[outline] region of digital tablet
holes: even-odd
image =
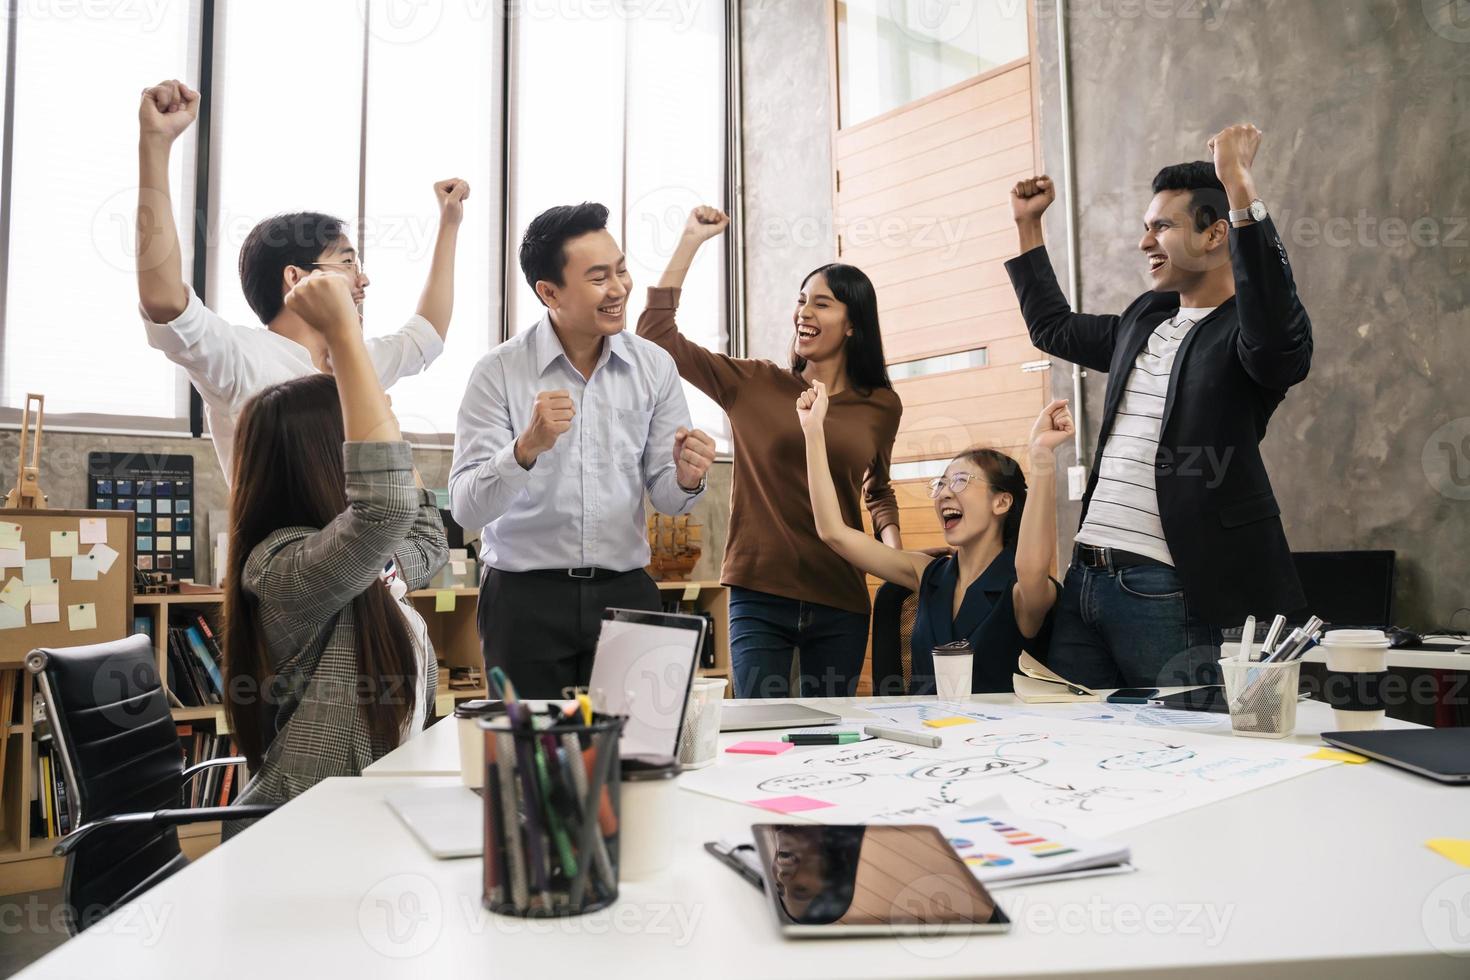
[[[1470,783],[1470,727],[1424,728],[1358,731],[1324,732],[1321,737],[1328,744],[1387,763],[1444,783],[1465,785]]]
[[[766,894],[783,935],[804,938],[912,935],[937,936],[1007,931],[1011,923],[982,884],[974,876],[935,826],[923,825],[878,825],[758,824],[752,826]]]
[[[628,718],[619,744],[623,756],[641,755],[676,757],[678,739],[707,625],[703,617],[609,608],[605,610],[593,662],[588,690],[596,711]]]

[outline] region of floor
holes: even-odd
[[[69,937],[59,918],[61,891],[56,889],[0,897],[0,978],[10,977],[64,942]]]

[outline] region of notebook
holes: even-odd
[[[1013,674],[1013,687],[1016,697],[1027,704],[1050,703],[1093,702],[1103,701],[1101,695],[1087,688],[1069,682],[1032,657],[1029,653],[1022,652],[1018,662],[1019,673]]]

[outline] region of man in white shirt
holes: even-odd
[[[137,216],[138,282],[141,310],[150,344],[184,369],[203,399],[213,441],[227,483],[233,479],[233,442],[236,419],[248,401],[268,386],[330,368],[323,338],[283,304],[290,287],[317,270],[347,276],[359,311],[368,281],[342,222],[325,214],[302,212],[277,215],[254,226],[241,249],[240,274],[246,298],[266,329],[233,325],[204,306],[182,277],[181,255],[168,186],[169,157],[173,143],[197,118],[200,95],[174,79],[145,90],[139,112],[139,202]],[[441,218],[428,280],[416,313],[400,331],[365,341],[383,388],[425,369],[441,353],[452,312],[455,250],[468,184],[454,178],[434,184]]]
[[[604,608],[660,609],[660,595],[644,569],[650,558],[643,495],[663,514],[687,514],[704,490],[706,473],[715,455],[714,441],[691,425],[674,359],[658,345],[626,331],[625,302],[631,288],[625,257],[606,227],[608,212],[601,204],[585,204],[552,208],[532,221],[520,246],[521,270],[547,310],[534,326],[488,353],[473,369],[460,410],[449,486],[452,514],[461,527],[483,526],[481,554],[486,566],[479,599],[479,624],[486,667],[502,667],[523,697],[557,698],[564,687],[587,684]]]

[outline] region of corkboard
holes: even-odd
[[[85,645],[124,638],[133,632],[134,517],[131,511],[97,510],[38,510],[0,509],[0,523],[20,525],[26,560],[49,559],[52,579],[58,583],[59,622],[32,624],[32,603],[24,608],[25,627],[0,630],[0,666],[20,665],[29,651],[36,648]],[[99,520],[105,523],[107,545],[119,554],[105,575],[99,572],[97,580],[73,580],[71,558],[52,556],[52,532],[66,532],[78,538],[77,555],[88,555],[94,545],[79,543],[82,520]],[[96,628],[75,630],[70,629],[69,606],[91,604],[95,610]],[[23,580],[24,566],[0,569],[0,589],[13,579]]]

